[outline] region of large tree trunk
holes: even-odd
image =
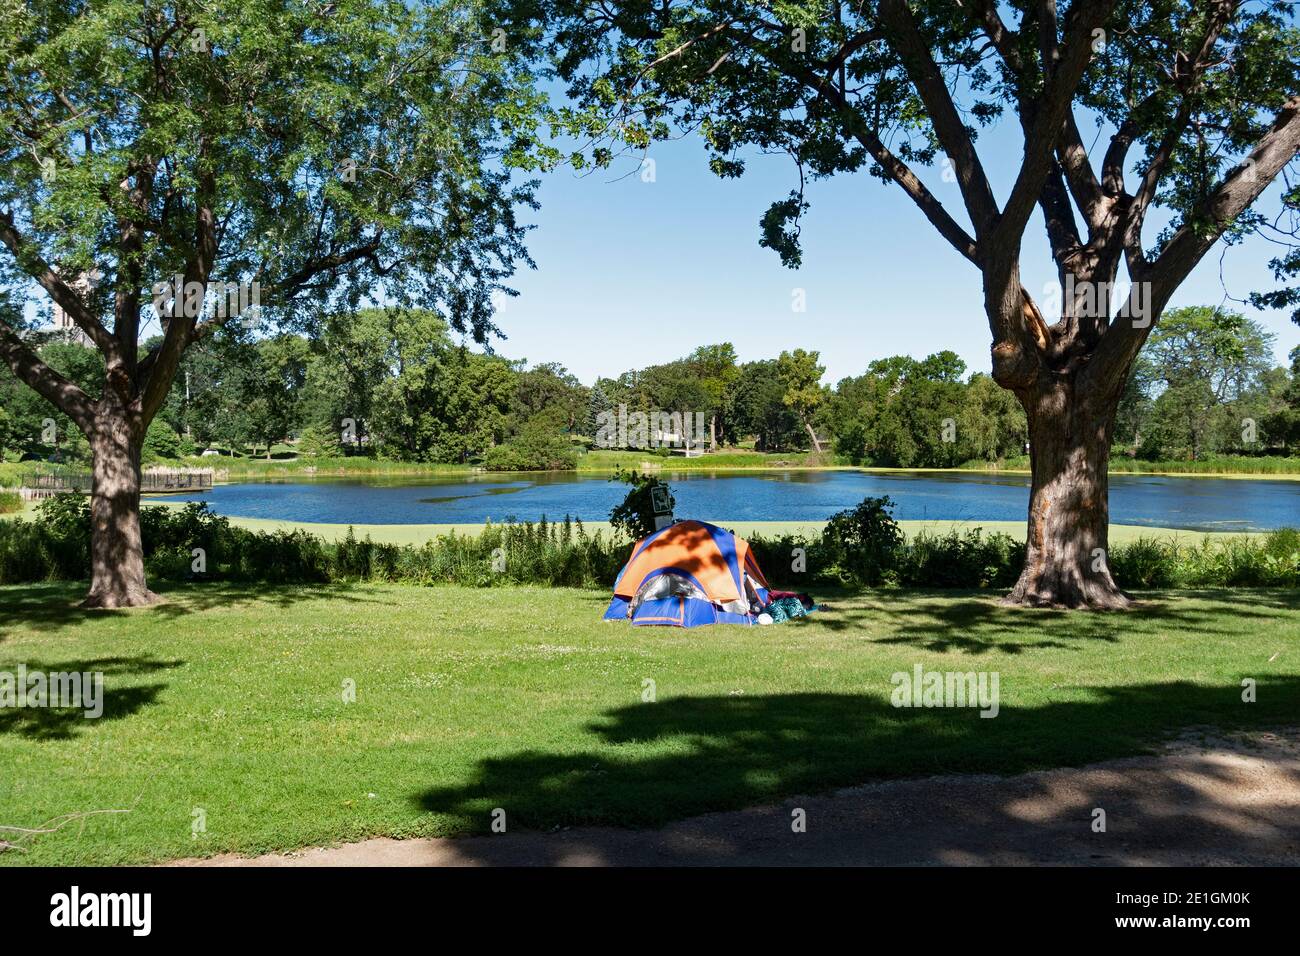
[[[148,605],[160,600],[146,585],[139,516],[141,479],[140,475],[141,429],[133,429],[125,410],[109,408],[98,411],[90,437],[93,456],[92,523],[91,544],[91,585],[82,606],[94,608],[116,608]]]
[[[1003,603],[1031,606],[1107,609],[1128,607],[1131,599],[1114,583],[1108,564],[1108,459],[1116,403],[1076,394],[1071,377],[1060,376],[1020,396],[1029,421],[1032,478],[1025,565],[1022,575]]]

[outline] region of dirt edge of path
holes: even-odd
[[[1191,729],[1152,755],[1012,776],[954,775],[867,784],[816,796],[792,797],[773,805],[700,815],[652,831],[582,826],[553,832],[509,832],[501,835],[397,840],[386,838],[251,857],[230,854],[174,861],[166,865],[191,866],[770,865],[1300,865],[1300,728],[1236,734]]]

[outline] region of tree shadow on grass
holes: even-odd
[[[210,582],[190,585],[161,584],[156,586],[157,592],[165,598],[164,602],[146,608],[114,610],[86,609],[79,606],[86,586],[60,583],[0,587],[0,641],[5,640],[5,625],[20,625],[35,631],[57,631],[91,621],[103,620],[109,615],[140,615],[157,619],[177,619],[193,613],[256,603],[269,606],[273,610],[286,609],[302,601],[342,600],[354,603],[385,603],[373,597],[376,588],[360,584],[276,585],[245,583]]]
[[[1167,592],[1134,592],[1138,602],[1128,611],[1108,613],[1002,607],[996,593],[963,591],[847,592],[808,619],[835,631],[861,630],[868,637],[884,623],[891,634],[876,639],[881,643],[910,645],[938,652],[956,650],[977,655],[991,651],[1014,654],[1033,648],[1078,649],[1085,641],[1120,642],[1126,631],[1154,626],[1177,630],[1194,630],[1207,636],[1234,635],[1261,622],[1276,622],[1284,612],[1300,610],[1300,592],[1285,590],[1215,590]],[[843,598],[865,597],[870,603],[855,605],[844,604]],[[1189,598],[1213,602],[1214,606],[1189,605]],[[890,600],[893,594],[906,601]]]
[[[102,710],[96,717],[86,716],[87,709],[93,709],[91,699],[84,697],[80,706],[0,706],[0,735],[9,734],[40,740],[66,740],[103,722],[124,718],[155,702],[160,692],[169,685],[162,683],[121,687],[115,685],[118,678],[152,674],[184,666],[184,661],[160,660],[148,655],[130,657],[115,656],[76,660],[49,661],[29,660],[21,662],[27,675],[38,673],[47,677],[52,674],[103,674],[103,682],[100,690]],[[17,676],[17,665],[3,662],[0,667]],[[87,687],[82,694],[91,694]]]
[[[467,784],[431,789],[413,798],[421,809],[448,817],[457,831],[482,832],[489,827],[493,808],[505,808],[512,829],[541,830],[571,825],[656,826],[708,811],[740,809],[798,794],[875,781],[958,773],[1007,774],[1088,763],[1142,753],[1184,727],[1205,726],[1229,730],[1300,724],[1300,676],[1260,678],[1257,703],[1243,704],[1238,685],[1204,686],[1182,682],[1097,688],[1092,699],[1018,708],[1014,685],[1002,684],[1000,715],[987,720],[970,708],[905,709],[891,707],[887,696],[826,694],[677,698],[613,709],[588,728],[603,745],[585,752],[550,753],[529,751],[483,760]]]

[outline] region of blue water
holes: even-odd
[[[611,508],[625,495],[627,487],[598,477],[552,474],[519,476],[488,475],[403,482],[323,479],[288,482],[254,482],[220,485],[204,493],[156,497],[162,500],[206,500],[215,511],[223,515],[342,524],[473,523],[574,516],[586,520],[607,520]],[[967,473],[773,472],[755,473],[689,473],[667,476],[677,500],[676,516],[728,521],[821,521],[871,495],[888,495],[896,502],[895,517],[901,520],[1025,521],[1028,501],[1028,477]],[[1300,482],[1151,476],[1111,476],[1110,509],[1112,523],[1211,531],[1261,530],[1300,525]]]

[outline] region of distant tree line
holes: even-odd
[[[211,448],[251,455],[294,454],[311,458],[363,455],[401,461],[472,463],[503,470],[572,468],[584,450],[612,446],[598,424],[620,414],[679,413],[703,424],[692,437],[705,448],[748,448],[772,454],[827,450],[846,463],[899,468],[944,467],[1003,461],[1025,455],[1028,427],[1020,404],[985,373],[971,373],[958,355],[945,350],[920,359],[897,355],[871,362],[863,373],[823,386],[819,353],[795,348],[771,358],[741,363],[731,343],[701,346],[682,359],[627,371],[586,386],[558,363],[533,364],[465,348],[434,313],[413,309],[373,308],[329,317],[310,335],[290,333],[255,338],[234,325],[190,348],[145,443],[145,459],[177,459]],[[1204,307],[1167,312],[1141,354],[1118,414],[1113,440],[1117,453],[1154,460],[1189,460],[1227,454],[1289,454],[1300,450],[1300,348],[1292,352],[1290,369],[1274,366],[1271,334],[1240,314]],[[0,373],[0,454],[85,462],[90,448],[68,418],[7,373]],[[103,376],[102,358],[95,350],[47,334],[38,348],[43,361],[91,392]]]
[[[1223,454],[1246,455],[1293,453],[1300,449],[1300,348],[1290,351],[1290,368],[1277,367],[1273,358],[1273,335],[1238,313],[1205,307],[1191,307],[1167,312],[1140,353],[1118,411],[1114,442],[1125,453],[1149,460],[1196,460]]]

